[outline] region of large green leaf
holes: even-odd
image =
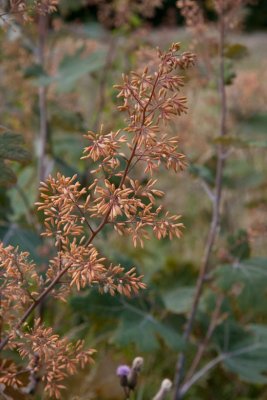
[[[9,186],[14,184],[15,182],[16,184],[16,176],[11,168],[10,169],[0,157],[0,171],[1,169],[0,178],[0,185],[3,186]]]
[[[249,382],[262,384],[267,383],[267,378],[265,375],[267,372],[267,348],[259,347],[248,346],[247,351],[243,354],[237,355],[229,358],[224,361],[224,365],[230,370],[235,373],[239,375],[240,379]],[[246,349],[244,346],[244,352]]]
[[[20,227],[16,224],[8,224],[10,225],[0,227],[0,240],[6,245],[12,244],[14,247],[18,246],[21,251],[26,251],[30,253],[30,258],[36,262],[41,264],[48,260],[44,257],[40,256],[38,249],[42,246],[43,242],[42,238],[34,231],[28,229],[24,229]]]
[[[234,283],[238,282],[242,282],[248,285],[255,286],[255,282],[260,281],[267,281],[267,258],[252,258],[240,261],[232,265],[226,265],[222,266],[216,270],[215,274],[218,280],[218,284],[225,290],[229,289]]]
[[[0,158],[5,159],[16,161],[23,163],[29,162],[31,158],[31,156],[30,152],[26,150],[23,146],[24,141],[22,136],[19,134],[12,132],[6,131],[0,134]]]
[[[200,178],[207,182],[207,183],[212,184],[214,183],[214,175],[212,171],[207,166],[198,164],[190,164],[189,169],[189,171],[192,175]]]
[[[25,214],[30,213],[32,209],[35,209],[34,204],[36,200],[37,192],[37,183],[36,168],[32,165],[28,165],[20,171],[17,175],[17,184],[9,190],[8,195],[12,209],[12,221],[17,221],[21,218],[25,218]]]
[[[173,290],[169,291],[162,295],[163,300],[167,309],[168,310],[175,313],[185,313],[187,312],[191,309],[193,301],[195,289],[195,287],[180,287]]]
[[[264,136],[266,135],[267,117],[267,113],[257,113],[245,118],[241,121],[241,131],[242,135],[244,135],[250,138],[253,137],[253,140],[255,140],[255,135],[258,139],[258,137]]]
[[[106,52],[104,49],[97,50],[95,51],[85,58],[81,58],[82,49],[79,49],[74,55],[70,56],[65,56],[61,62],[56,76],[50,77],[45,76],[41,77],[37,80],[38,85],[47,86],[53,83],[57,83],[57,88],[59,92],[64,92],[71,91],[75,86],[76,81],[83,76],[87,74],[98,70],[103,66],[105,62]]]
[[[248,55],[248,51],[247,47],[239,43],[234,43],[232,44],[227,44],[229,45],[225,46],[224,53],[225,56],[230,59],[240,59],[247,55]]]
[[[232,265],[224,265],[217,269],[215,273],[216,284],[226,292],[231,292],[231,289],[236,287],[240,292],[238,296],[235,300],[235,306],[240,308],[239,309],[243,312],[253,315],[253,317],[266,315],[267,310],[266,309],[265,302],[261,300],[265,298],[265,294],[267,282],[267,259],[263,258],[253,258],[240,261]]]
[[[167,346],[178,351],[183,345],[183,339],[175,330],[154,318],[151,314],[138,309],[131,308],[122,314],[121,317],[120,323],[113,336],[113,341],[123,346],[130,344],[135,344],[140,351],[153,351],[159,348],[160,344],[159,339],[163,340]]]
[[[255,325],[248,326],[248,332],[249,336],[245,340],[241,340],[239,344],[233,348],[226,355],[224,362],[225,367],[238,374],[241,379],[249,382],[262,384],[267,382],[267,325]]]

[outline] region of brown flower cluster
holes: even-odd
[[[12,326],[17,320],[21,314],[32,302],[38,294],[38,290],[42,284],[42,280],[36,271],[36,265],[29,260],[29,254],[26,252],[19,252],[18,248],[11,246],[4,247],[3,243],[0,243],[0,271],[1,293],[1,299],[0,297],[1,306],[2,332],[5,328],[5,326]]]
[[[184,155],[178,151],[178,139],[167,135],[166,126],[169,121],[187,110],[185,97],[179,93],[185,82],[179,72],[194,64],[194,55],[187,52],[178,55],[179,44],[175,44],[166,52],[157,51],[157,61],[139,72],[133,72],[128,76],[123,76],[123,82],[117,88],[119,92],[118,98],[124,100],[118,109],[126,114],[126,127],[120,131],[105,133],[102,126],[99,133],[89,132],[86,136],[88,142],[82,158],[90,160],[95,178],[90,187],[83,187],[77,180],[77,176],[66,177],[59,173],[55,177],[49,176],[46,182],[41,183],[40,193],[41,201],[37,203],[38,209],[43,212],[45,230],[43,235],[55,244],[55,254],[51,259],[44,278],[40,278],[33,263],[29,261],[27,253],[21,253],[11,246],[0,246],[1,313],[1,334],[0,351],[6,346],[19,352],[27,365],[26,370],[33,382],[42,381],[49,396],[59,397],[63,379],[91,360],[92,350],[82,351],[82,342],[72,345],[36,320],[32,329],[25,322],[40,303],[50,294],[65,301],[68,292],[74,287],[78,290],[85,287],[97,286],[101,293],[109,293],[113,295],[117,292],[127,296],[134,294],[145,287],[142,276],[138,276],[134,268],[127,271],[119,265],[113,265],[100,255],[93,243],[96,236],[109,224],[120,235],[130,235],[135,246],[143,244],[153,233],[157,239],[180,237],[182,225],[179,221],[180,216],[169,214],[157,201],[165,194],[156,187],[156,179],[150,177],[162,166],[177,173],[185,167]],[[18,376],[22,371],[8,362],[1,365],[0,382],[6,385],[21,385]],[[141,181],[135,179],[135,169],[137,164],[142,166],[147,178]]]
[[[19,334],[19,339],[14,332],[14,343],[13,348],[17,350],[22,359],[27,359],[27,365],[25,369],[20,372],[13,363],[7,366],[7,373],[0,377],[0,382],[15,387],[21,388],[21,392],[25,392],[22,387],[22,381],[19,379],[22,372],[29,372],[34,373],[36,381],[39,380],[44,383],[44,390],[49,397],[61,398],[60,391],[66,387],[61,383],[67,376],[75,374],[80,366],[82,368],[87,364],[92,362],[92,356],[95,351],[91,349],[83,351],[84,344],[82,340],[78,341],[74,344],[69,342],[66,338],[61,338],[53,332],[52,328],[48,328],[44,327],[39,320],[36,320],[33,328]],[[11,334],[11,342],[13,338]]]
[[[180,9],[181,15],[185,18],[185,22],[187,26],[191,29],[197,29],[195,30],[205,29],[203,10],[201,8],[198,2],[194,0],[178,0],[176,4],[179,9]]]
[[[27,22],[31,21],[32,16],[37,14],[38,15],[43,15],[50,14],[56,11],[58,4],[59,0],[36,0],[32,1],[26,0],[9,0],[9,8],[8,13],[12,16],[14,16],[20,20],[20,21]]]
[[[119,0],[115,1],[103,0],[88,0],[89,4],[93,4],[97,6],[98,10],[98,17],[101,23],[108,27],[119,27],[129,23],[134,14],[141,15],[144,17],[150,18],[154,16],[155,9],[161,7],[163,0]]]
[[[243,14],[243,7],[248,4],[255,3],[255,0],[213,0],[209,6],[215,10],[218,16],[222,16],[224,20],[225,28],[232,29],[238,26],[242,20]],[[207,27],[202,7],[197,0],[178,0],[176,4],[185,19],[186,24],[194,33],[203,34],[207,28]]]

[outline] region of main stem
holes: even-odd
[[[187,321],[183,337],[185,344],[188,342],[194,323],[196,314],[206,278],[207,273],[210,265],[210,259],[220,223],[220,210],[222,190],[222,181],[225,159],[224,150],[222,144],[218,144],[217,151],[217,159],[215,185],[214,197],[211,222],[208,235],[203,258],[196,285],[196,289],[192,307]],[[219,19],[219,91],[221,106],[221,113],[220,122],[219,137],[224,137],[226,134],[226,115],[227,109],[226,94],[224,80],[224,52],[225,26],[223,10],[220,12]],[[182,350],[178,358],[176,366],[174,382],[174,400],[179,400],[183,398],[183,393],[181,393],[180,388],[184,376],[185,360],[185,354]]]

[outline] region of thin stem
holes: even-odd
[[[210,370],[220,363],[221,362],[233,357],[248,353],[254,350],[260,349],[262,345],[258,343],[255,343],[255,344],[236,350],[232,352],[226,353],[221,354],[214,359],[209,362],[205,366],[192,376],[192,378],[184,384],[181,388],[180,392],[182,396],[200,379]]]
[[[16,256],[15,254],[14,260],[16,267],[19,273],[21,278],[21,282],[25,285],[25,289],[27,293],[27,294],[31,300],[33,300],[34,303],[36,300],[32,295],[29,289],[27,280],[26,280],[20,267],[18,262],[17,261]]]
[[[78,203],[77,203],[69,197],[77,209],[84,220],[85,222],[92,234],[94,233],[94,231],[89,222],[88,219],[87,219],[85,214],[81,207],[80,207]]]
[[[222,179],[225,160],[223,147],[220,143],[217,148],[217,160],[214,198],[212,214],[212,218],[209,231],[202,263],[199,273],[196,285],[196,289],[192,307],[188,318],[183,336],[185,343],[187,343],[193,328],[196,314],[206,278],[210,265],[210,259],[213,249],[214,244],[216,239],[220,220],[220,211],[222,188]],[[224,51],[225,29],[225,24],[223,10],[222,10],[219,16],[219,92],[221,104],[221,113],[219,134],[220,138],[226,135],[226,116],[227,108],[225,87],[224,80]],[[184,375],[185,359],[185,353],[181,352],[177,361],[174,382],[174,400],[178,400],[182,399],[183,395],[180,391],[180,386]]]
[[[212,314],[208,328],[204,339],[200,345],[199,344],[198,350],[194,358],[190,368],[185,378],[185,382],[189,380],[192,377],[196,370],[208,345],[210,339],[214,331],[217,326],[221,307],[224,297],[223,295],[220,295],[217,299],[214,312]]]
[[[47,138],[48,131],[47,120],[47,112],[46,95],[47,89],[43,86],[39,86],[38,90],[39,100],[39,108],[40,126],[40,130],[38,144],[38,182],[44,181],[46,172],[45,169],[45,153]],[[41,66],[45,65],[44,64],[45,58],[45,47],[47,28],[47,18],[44,14],[39,16],[38,27],[39,40],[38,49],[38,61]]]

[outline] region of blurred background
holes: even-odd
[[[27,250],[40,267],[40,273],[45,270],[52,250],[49,242],[41,237],[42,217],[36,213],[34,203],[38,198],[39,182],[58,171],[68,176],[75,174],[85,186],[90,180],[90,164],[80,159],[85,142],[83,136],[89,130],[98,131],[103,123],[106,130],[116,130],[124,126],[123,115],[115,108],[119,103],[113,85],[120,82],[121,75],[146,64],[156,46],[166,50],[172,42],[181,42],[182,51],[190,50],[197,54],[197,65],[187,72],[183,92],[188,97],[188,113],[177,119],[168,129],[169,133],[180,137],[180,151],[186,155],[188,166],[184,172],[174,175],[162,170],[159,175],[160,188],[166,192],[164,203],[171,211],[181,214],[185,229],[181,240],[151,240],[141,249],[134,249],[130,239],[120,238],[108,229],[97,240],[97,247],[110,259],[128,268],[135,265],[149,287],[134,299],[99,294],[97,290],[86,289],[78,294],[73,293],[66,305],[49,299],[44,305],[44,321],[71,339],[84,338],[87,345],[98,350],[95,365],[71,378],[63,395],[65,400],[124,399],[116,374],[118,364],[130,363],[135,356],[144,356],[145,363],[135,399],[151,399],[164,377],[172,379],[178,352],[183,348],[182,334],[186,315],[189,310],[211,220],[211,204],[206,192],[214,187],[217,137],[221,111],[218,93],[218,45],[217,18],[211,0],[197,1],[205,17],[205,29],[197,30],[197,20],[190,26],[174,0],[60,0],[56,12],[47,16],[37,17],[33,15],[30,22],[9,13],[9,2],[2,0],[0,24],[0,91],[0,130],[9,134],[0,136],[0,239],[6,244],[18,245],[22,250]],[[227,123],[228,135],[222,144],[227,147],[227,162],[224,170],[222,222],[212,261],[214,268],[204,292],[197,316],[193,342],[185,349],[189,361],[195,353],[197,343],[205,334],[219,292],[224,294],[221,318],[202,361],[203,365],[222,351],[230,351],[242,343],[259,340],[260,344],[254,352],[227,360],[212,370],[187,393],[186,400],[267,399],[267,315],[266,298],[267,276],[267,165],[266,161],[267,141],[267,1],[262,0],[238,9],[238,23],[227,32],[225,50],[225,80],[227,96]],[[141,168],[137,173],[140,180],[145,180]],[[26,398],[42,399],[41,393]],[[253,339],[248,328],[254,327]]]

